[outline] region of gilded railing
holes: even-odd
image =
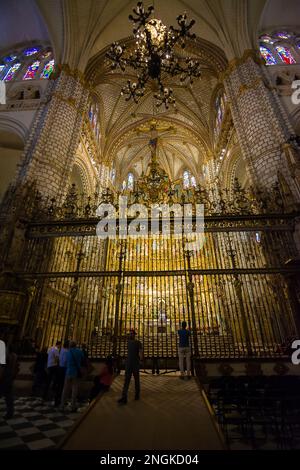
[[[59,205],[54,199],[47,201],[32,187],[27,189],[26,203],[18,215],[26,227],[25,242],[13,274],[30,291],[19,319],[21,335],[34,338],[40,347],[48,346],[58,339],[69,337],[88,344],[91,355],[97,357],[113,353],[122,357],[125,353],[126,333],[134,327],[143,343],[146,357],[176,358],[177,354],[177,331],[181,321],[186,320],[192,332],[194,355],[209,358],[276,357],[284,354],[286,342],[297,333],[298,326],[291,281],[299,268],[290,261],[298,257],[293,238],[297,207],[285,210],[284,197],[278,185],[267,193],[241,189],[237,182],[233,192],[194,188],[178,194],[171,189],[159,202],[174,204],[204,204],[204,244],[201,234],[195,234],[193,249],[189,249],[184,233],[166,235],[159,233],[153,237],[150,232],[144,237],[100,239],[95,231],[99,220],[96,212],[101,202],[112,203],[116,209],[116,224],[120,223],[118,208],[120,194],[108,190],[88,197],[77,193],[75,186],[71,187],[64,203]],[[152,203],[137,189],[127,193],[128,203],[143,202],[149,208]],[[191,216],[191,227],[195,222],[195,210]],[[176,215],[170,221],[176,224]]]

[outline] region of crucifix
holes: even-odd
[[[159,121],[166,116],[174,113],[174,110],[167,110],[158,114],[157,109],[154,103],[154,100],[152,100],[152,113],[133,113],[132,116],[133,117],[149,118],[146,122],[137,127],[136,130],[137,136],[141,133],[145,134],[149,133],[150,135],[149,145],[151,152],[151,161],[154,162],[157,160],[157,156],[158,138],[163,136],[168,132],[173,131],[175,134],[175,127],[170,124]],[[160,133],[160,135],[157,134]]]
[[[143,124],[136,128],[136,131],[138,135],[141,133],[150,133],[149,145],[151,152],[151,162],[156,164],[157,158],[157,150],[158,138],[162,136],[171,131],[175,132],[175,129],[173,125],[166,123],[159,122],[158,120],[153,117],[151,120]],[[160,135],[157,134],[160,132]]]

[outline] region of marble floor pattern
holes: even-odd
[[[81,405],[76,413],[66,410],[62,412],[53,406],[51,402],[44,402],[41,398],[29,397],[18,397],[15,401],[15,413],[13,419],[4,420],[3,416],[5,415],[6,409],[4,399],[0,398],[0,451],[5,450],[33,450],[54,449],[87,406],[87,403]]]

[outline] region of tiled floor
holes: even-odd
[[[40,398],[24,397],[20,397],[15,400],[15,414],[13,418],[6,421],[3,418],[6,412],[5,402],[0,398],[0,450],[5,449],[25,449],[35,450],[48,449],[54,449],[69,429],[78,418],[81,412],[86,408],[87,404],[83,404],[76,413],[66,410],[62,412],[52,406],[51,402],[43,402]]]

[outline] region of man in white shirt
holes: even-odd
[[[6,364],[0,366],[0,398],[3,396],[6,402],[7,412],[3,419],[7,420],[12,418],[14,414],[14,395],[13,384],[19,370],[19,364],[18,366],[17,356],[14,352],[12,346],[6,348]]]
[[[58,365],[59,355],[59,349],[61,344],[62,343],[58,341],[55,346],[52,347],[48,349],[48,355],[47,366],[48,370],[50,368]]]
[[[48,392],[51,385],[53,382],[53,387],[55,387],[57,383],[57,375],[59,363],[59,356],[61,344],[61,341],[57,341],[55,346],[51,347],[48,351],[47,370],[47,380],[45,388],[44,396],[44,400],[46,400],[48,396]]]

